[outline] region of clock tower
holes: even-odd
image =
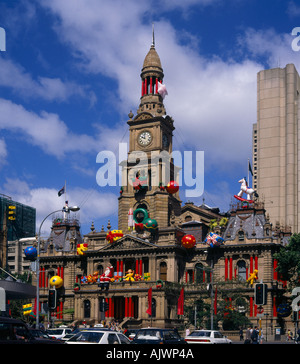
[[[172,142],[173,132],[175,128],[173,119],[167,115],[163,102],[166,87],[162,84],[164,75],[160,59],[156,51],[153,36],[153,41],[149,51],[145,57],[141,73],[141,93],[140,104],[136,116],[130,111],[128,123],[130,135],[129,140],[129,150],[128,159],[122,162],[122,179],[124,184],[121,189],[119,200],[119,230],[128,231],[128,209],[146,211],[147,216],[157,221],[159,229],[169,227],[179,221],[179,217],[181,213],[181,203],[178,192],[171,194],[164,188],[171,181],[178,181],[178,173],[179,169],[174,166],[172,156]]]

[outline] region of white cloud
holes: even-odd
[[[98,152],[106,149],[111,150],[112,145],[116,146],[124,130],[120,129],[112,130],[107,127],[97,129],[97,133],[92,136],[84,134],[75,134],[69,129],[65,122],[62,121],[57,114],[50,113],[43,111],[39,114],[26,110],[22,105],[18,105],[8,100],[0,99],[0,129],[11,130],[25,138],[27,142],[40,148],[45,152],[58,158],[62,157],[67,153],[73,152],[90,153],[95,153],[95,158]]]
[[[65,82],[58,78],[39,77],[35,81],[32,77],[22,66],[9,59],[3,58],[0,57],[0,67],[1,71],[0,76],[0,85],[12,89],[14,93],[20,95],[26,99],[31,98],[41,98],[47,101],[56,101],[60,102],[69,100],[70,97],[75,96],[79,96],[82,98],[90,98],[94,104],[96,98],[94,93],[89,90],[87,86],[83,86],[79,85],[74,82],[66,81]]]
[[[176,134],[180,133],[187,149],[205,150],[209,163],[219,164],[246,161],[251,151],[251,139],[252,125],[256,120],[256,74],[262,67],[254,61],[226,62],[219,58],[206,59],[197,53],[193,47],[194,40],[184,46],[179,44],[179,36],[169,22],[163,20],[155,21],[156,48],[160,57],[165,74],[165,81],[169,94],[165,99],[166,110],[175,120]],[[130,1],[126,2],[126,8],[120,0],[113,3],[106,1],[89,1],[89,6],[82,0],[76,2],[76,7],[72,1],[51,1],[44,0],[43,4],[59,17],[56,28],[62,40],[69,44],[81,57],[81,61],[87,71],[104,74],[117,80],[119,86],[120,110],[128,113],[129,109],[135,110],[138,106],[140,94],[140,82],[139,75],[144,58],[150,47],[152,34],[150,19],[148,24],[143,24],[141,19],[145,19],[146,14],[151,14],[151,3]],[[213,3],[210,1],[191,1],[188,5]],[[166,10],[169,3],[165,2],[163,6]]]
[[[36,208],[36,228],[38,232],[41,223],[46,216],[53,211],[60,210],[64,205],[64,196],[58,197],[58,189],[48,188],[31,188],[29,184],[25,181],[17,179],[10,179],[8,177],[2,187],[3,193],[9,195],[14,200],[29,206]],[[91,225],[91,223],[97,215],[97,219],[104,219],[105,224],[110,216],[116,212],[118,203],[117,196],[112,193],[99,192],[95,189],[85,189],[76,187],[67,189],[67,198],[69,202],[69,206],[79,206],[81,210],[75,214],[81,224]],[[53,217],[54,218],[61,214],[59,212],[48,217],[43,224],[41,232],[43,236],[49,235]]]

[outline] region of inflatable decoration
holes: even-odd
[[[123,280],[123,276],[122,272],[114,272],[114,276],[113,278],[115,282],[122,282]]]
[[[57,276],[53,276],[50,280],[50,282],[49,282],[51,287],[55,287],[57,289],[61,288],[63,284],[63,279],[61,277]]]
[[[127,273],[124,279],[126,281],[134,281],[134,271],[130,269],[127,271]]]
[[[291,313],[292,310],[291,309],[290,305],[286,304],[287,303],[282,303],[281,305],[280,303],[277,309],[278,316],[283,317],[288,317]]]
[[[136,178],[132,180],[133,182],[133,186],[134,190],[139,191],[142,189],[146,189],[144,188],[148,187],[147,175],[145,176],[140,176],[140,172],[139,170],[136,174]]]
[[[162,192],[163,191],[165,190],[165,187],[161,181],[159,184],[159,187]]]
[[[138,281],[142,280],[142,276],[138,274],[135,274],[134,276],[134,280],[137,281]]]
[[[144,231],[144,227],[143,223],[137,223],[139,224],[135,224],[135,229],[137,233],[142,233]]]
[[[253,274],[252,272],[247,280],[247,282],[251,284],[252,287],[253,284],[255,279],[256,280],[258,277],[258,271],[256,268],[253,272]]]
[[[74,291],[79,291],[80,289],[80,284],[79,283],[75,283],[73,287]]]
[[[144,225],[145,229],[149,231],[153,231],[157,230],[158,226],[157,221],[154,219],[149,218],[145,220],[144,221]]]
[[[37,256],[37,249],[35,247],[31,246],[26,248],[25,247],[24,253],[27,259],[30,260],[35,260]]]
[[[32,304],[26,304],[22,306],[23,308],[23,314],[24,316],[29,315],[32,313]]]
[[[178,192],[179,188],[179,184],[175,181],[171,181],[167,184],[166,188],[167,192],[171,194],[173,194],[177,192]]]
[[[128,230],[129,230],[133,229],[134,225],[133,213],[133,209],[131,207],[128,212]]]
[[[184,236],[183,237],[181,240],[181,244],[184,248],[189,249],[193,248],[196,244],[196,240],[194,236],[189,234]]]
[[[85,255],[85,251],[88,250],[88,244],[84,243],[80,243],[82,244],[77,244],[77,255]]]
[[[139,224],[142,223],[144,224],[145,222],[149,217],[147,210],[142,208],[137,208],[139,209],[134,210],[133,214],[133,218],[135,222],[135,223]]]
[[[245,177],[238,181],[241,185],[239,193],[236,195],[233,196],[240,201],[244,202],[253,203],[254,201],[252,197],[253,195],[256,197],[258,197],[258,195],[254,189],[253,188],[249,188],[247,182],[246,178]],[[247,194],[247,199],[245,199],[242,197],[244,192],[245,193]]]
[[[157,280],[156,283],[156,288],[160,289],[161,288],[163,287],[163,281],[161,280]]]
[[[114,269],[112,265],[109,265],[105,270],[105,271],[100,277],[100,281],[99,286],[101,289],[102,291],[105,287],[107,291],[109,287],[109,283],[113,277],[114,271]]]
[[[111,232],[110,230],[106,236],[106,239],[109,243],[113,243],[114,242],[122,237],[123,237],[123,233],[122,230],[112,230]]]
[[[212,247],[217,247],[223,244],[224,243],[224,239],[222,237],[215,233],[210,232],[207,236],[204,241],[206,243]]]

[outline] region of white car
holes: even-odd
[[[195,330],[185,337],[185,341],[189,344],[231,344],[232,342],[231,340],[218,331],[212,330]]]
[[[72,331],[72,329],[70,328],[64,327],[61,327],[57,328],[49,329],[46,331],[48,335],[52,338],[58,339],[60,340],[67,334],[71,333]]]
[[[104,330],[98,329],[100,330],[85,330],[81,331],[75,335],[65,342],[67,344],[131,344],[130,340],[123,334],[115,331],[108,330]]]

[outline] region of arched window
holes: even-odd
[[[244,260],[240,260],[239,262],[238,260],[237,266],[238,274],[238,278],[243,281],[246,281],[246,262]]]
[[[238,240],[240,241],[244,241],[244,231],[242,230],[241,229],[238,233]]]
[[[166,281],[167,279],[167,266],[166,262],[161,262],[160,265],[160,269],[159,276],[161,280]]]
[[[195,283],[199,284],[205,282],[205,273],[203,265],[201,263],[197,263],[195,266]]]

